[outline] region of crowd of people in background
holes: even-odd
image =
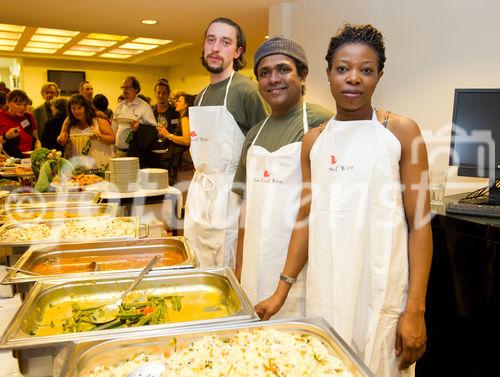
[[[183,159],[189,164],[190,160],[189,152],[190,138],[188,107],[193,105],[195,96],[179,91],[172,92],[166,79],[160,78],[154,87],[156,103],[152,105],[151,98],[142,95],[140,82],[133,76],[129,76],[124,79],[120,88],[122,92],[114,111],[110,107],[110,100],[103,94],[95,94],[92,82],[84,81],[79,85],[79,92],[69,96],[61,96],[61,92],[56,82],[48,82],[42,85],[40,92],[44,102],[35,108],[31,106],[32,102],[27,93],[19,89],[11,90],[7,88],[4,82],[0,82],[0,140],[3,154],[18,158],[27,157],[27,153],[41,147],[62,151],[65,157],[84,170],[95,171],[104,171],[111,157],[130,156],[139,157],[141,167],[155,167],[168,169],[170,184],[175,182],[177,171]]]

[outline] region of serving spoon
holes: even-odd
[[[149,362],[142,365],[133,370],[127,374],[127,377],[161,377],[162,373],[166,371],[165,363],[161,361],[155,361],[153,362]]]
[[[25,274],[38,276],[42,276],[43,275],[35,272],[34,272],[17,268],[13,267],[5,266],[1,266],[6,269],[18,272]]]
[[[122,294],[116,302],[112,304],[108,304],[94,311],[90,316],[91,322],[98,324],[105,323],[115,320],[119,312],[121,303],[125,298],[137,285],[143,278],[153,267],[162,256],[163,255],[155,255],[148,263]]]

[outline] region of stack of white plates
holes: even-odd
[[[149,190],[158,189],[165,189],[169,187],[168,180],[168,170],[164,169],[150,168],[145,169],[140,169],[140,183],[143,189],[151,189]]]
[[[121,157],[119,158],[112,158],[109,163],[110,173],[110,190],[118,192],[129,192],[139,190],[138,178],[139,168],[139,159],[136,157]]]

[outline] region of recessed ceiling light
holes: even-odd
[[[154,45],[137,43],[126,43],[118,47],[122,48],[139,50],[149,50],[158,47],[158,45]]]
[[[81,56],[93,56],[97,52],[87,51],[68,50],[67,50],[62,53],[66,55]]]
[[[84,51],[88,51],[99,52],[105,49],[105,47],[88,46],[76,45],[69,48],[72,50]]]
[[[23,50],[24,52],[39,53],[51,54],[56,52],[58,50],[56,49],[51,49],[39,48],[29,47],[25,47]]]
[[[31,40],[34,41],[40,42],[59,43],[66,43],[68,42],[73,38],[69,37],[58,36],[38,35],[36,34],[32,36]]]
[[[135,50],[118,48],[110,51],[112,53],[118,54],[122,54],[135,55],[144,52],[143,50]]]
[[[41,42],[37,42],[29,41],[27,44],[28,47],[44,48],[55,49],[53,48],[58,49],[60,48],[65,44],[61,43],[53,43]]]
[[[14,39],[16,40],[20,38],[21,34],[22,33],[6,32],[0,31],[0,38],[9,39]]]
[[[18,42],[17,40],[1,39],[0,40],[0,45],[7,46],[16,46]]]
[[[107,58],[120,59],[126,59],[133,55],[118,54],[110,53],[105,53],[99,56],[102,57]]]
[[[145,19],[141,21],[142,24],[151,25],[159,24],[158,23],[158,21],[153,19]]]
[[[113,41],[120,41],[128,37],[126,36],[116,35],[106,34],[96,33],[92,33],[88,35],[87,38],[94,39],[104,40]]]
[[[8,46],[0,45],[0,51],[13,51],[15,48],[15,46]]]
[[[24,31],[25,27],[25,26],[16,25],[4,24],[0,24],[0,30],[3,31],[16,32],[21,33]]]
[[[150,38],[137,38],[133,40],[132,41],[132,42],[141,43],[151,44],[164,45],[169,43],[173,41],[169,40],[160,39]]]
[[[37,34],[49,35],[62,36],[68,36],[73,37],[79,34],[79,32],[77,31],[71,31],[58,29],[44,28],[37,28],[36,33]]]
[[[117,43],[116,41],[99,40],[93,39],[83,39],[79,41],[78,44],[83,45],[92,46],[105,47],[109,47]]]

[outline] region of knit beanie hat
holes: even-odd
[[[281,54],[286,55],[295,59],[304,65],[308,70],[308,63],[306,55],[304,50],[299,44],[292,40],[283,36],[277,36],[268,39],[258,48],[254,56],[254,73],[257,77],[257,69],[260,62],[263,58],[272,55]]]

